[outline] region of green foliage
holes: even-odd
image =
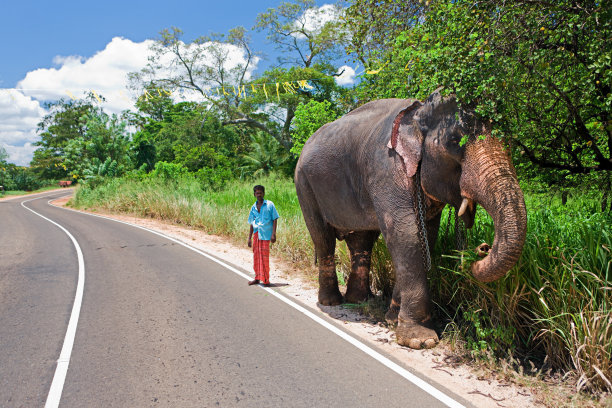
[[[96,177],[116,177],[133,168],[129,154],[130,146],[130,138],[126,131],[126,123],[122,121],[115,115],[109,116],[100,109],[95,109],[88,116],[84,128],[84,134],[69,140],[64,149],[64,165],[73,178],[79,179],[84,177],[86,181]],[[110,163],[114,163],[111,171]]]
[[[109,157],[102,163],[99,158],[94,158],[90,166],[83,171],[83,183],[93,188],[94,188],[104,182],[106,177],[113,178],[118,176],[119,174],[117,161]]]
[[[70,141],[85,136],[87,122],[90,114],[96,112],[95,97],[91,94],[82,99],[70,100],[61,99],[55,102],[48,103],[44,106],[49,112],[38,125],[40,140],[34,144],[39,147],[35,152],[31,164],[34,172],[42,179],[58,179],[65,178],[70,174],[63,164],[65,149]]]
[[[255,88],[256,92],[251,92],[243,104],[250,110],[260,109],[263,113],[250,115],[257,118],[262,122],[270,121],[266,128],[267,132],[275,137],[288,152],[292,145],[290,129],[293,125],[296,110],[298,106],[311,100],[324,101],[331,101],[334,105],[341,100],[345,92],[335,83],[332,76],[334,69],[331,65],[316,64],[307,68],[298,67],[284,68],[272,68],[251,83]],[[299,86],[298,81],[303,80],[308,77],[309,81],[305,87]],[[277,82],[279,84],[278,93],[276,87]]]
[[[348,52],[355,55],[368,69],[378,69],[380,66],[369,66],[369,63],[380,59],[384,59],[384,55],[393,47],[396,37],[401,33],[408,30],[417,24],[427,7],[422,0],[347,0],[348,6],[345,13],[344,29],[350,32],[350,41],[347,47]]]
[[[515,330],[513,326],[507,327],[492,325],[490,317],[479,310],[470,309],[463,311],[463,318],[465,322],[465,335],[467,347],[475,357],[486,358],[491,354],[498,356],[504,356],[509,351],[511,352],[515,346]]]
[[[164,162],[157,162],[154,169],[150,174],[151,177],[154,177],[164,181],[176,182],[176,183],[183,179],[187,178],[190,174],[187,168],[180,164]]]
[[[295,0],[291,2],[283,2],[275,9],[270,9],[266,12],[260,13],[257,17],[256,29],[267,31],[269,40],[274,43],[280,54],[279,61],[280,65],[288,64],[307,68],[317,62],[329,63],[341,54],[342,48],[347,37],[347,32],[342,28],[338,18],[343,14],[339,6],[331,6],[327,9],[321,10],[314,0]],[[333,13],[335,18],[330,18],[329,13]]]
[[[248,178],[260,177],[269,175],[274,170],[285,170],[290,163],[288,154],[274,138],[262,132],[252,136],[252,142],[250,147],[250,151],[242,156],[242,162],[243,164],[240,168],[241,176]]]
[[[479,115],[493,120],[495,131],[513,139],[517,160],[537,169],[551,183],[569,183],[568,175],[612,170],[609,141],[612,136],[612,128],[608,126],[612,105],[611,83],[612,27],[612,11],[607,2],[586,2],[580,5],[573,1],[537,2],[527,1],[507,2],[499,0],[475,1],[438,0],[431,3],[409,29],[394,34],[394,43],[387,41],[377,53],[363,54],[371,57],[367,62],[372,69],[384,67],[379,74],[366,77],[361,88],[362,98],[401,97],[424,98],[439,86],[445,86],[445,92],[454,92],[464,106],[474,108]],[[356,28],[366,23],[358,18],[347,23]],[[386,8],[386,13],[393,13],[394,8]]]
[[[293,144],[291,151],[296,157],[300,155],[303,146],[310,136],[325,124],[334,121],[339,115],[333,110],[330,102],[326,100],[322,102],[312,100],[305,104],[300,104],[296,109],[292,134]]]
[[[493,283],[484,284],[476,280],[469,271],[471,263],[479,258],[472,250],[442,256],[437,268],[433,268],[430,277],[431,291],[440,314],[456,322],[463,334],[467,347],[479,356],[505,356],[508,351],[513,355],[525,356],[541,364],[545,357],[551,368],[567,371],[574,371],[585,378],[580,387],[592,390],[606,388],[605,383],[592,366],[598,367],[609,379],[612,374],[612,367],[609,362],[612,355],[612,341],[611,316],[612,294],[609,289],[612,278],[612,214],[599,211],[599,201],[596,194],[592,193],[570,199],[565,207],[548,195],[526,195],[528,213],[528,232],[522,255],[517,264],[506,276]],[[483,242],[492,243],[494,228],[491,218],[480,208],[474,227],[468,231],[467,248],[474,248]],[[452,252],[455,245],[453,234],[441,232],[436,250],[436,254]],[[452,231],[454,226],[447,227],[447,217],[443,214],[441,231]]]
[[[1,195],[8,191],[30,191],[38,189],[44,184],[30,168],[17,166],[14,164],[7,162],[8,154],[4,148],[0,145],[0,187],[1,185],[0,194]]]

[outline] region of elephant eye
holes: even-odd
[[[459,133],[455,133],[451,135],[449,142],[452,144],[460,144],[460,143],[462,140],[462,135],[459,134]]]

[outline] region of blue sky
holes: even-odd
[[[8,161],[20,165],[28,165],[35,148],[32,143],[37,142],[36,125],[45,114],[44,101],[66,97],[69,92],[78,96],[92,89],[102,93],[110,101],[103,107],[111,112],[117,112],[130,107],[130,102],[123,92],[126,73],[140,69],[146,59],[149,40],[158,38],[160,30],[174,26],[184,31],[184,41],[190,41],[200,36],[215,33],[226,33],[233,27],[242,26],[249,30],[254,26],[258,14],[279,5],[281,0],[198,1],[186,0],[176,3],[153,1],[108,0],[97,2],[19,0],[4,2],[0,8],[3,19],[0,29],[0,59],[0,145],[9,155]],[[254,73],[261,73],[275,62],[275,50],[265,37],[265,33],[250,32],[253,50],[264,53],[265,58],[259,62]],[[317,0],[317,5],[322,6],[333,2]]]
[[[216,32],[227,33],[232,27],[243,26],[248,29],[252,28],[259,13],[278,6],[280,0],[261,0],[201,1],[185,0],[177,3],[154,1],[107,0],[98,2],[70,1],[43,1],[18,0],[4,2],[0,9],[3,17],[0,27],[0,52],[3,62],[0,69],[0,88],[13,88],[28,72],[39,68],[52,67],[54,57],[77,55],[88,58],[103,49],[115,36],[123,37],[138,42],[156,38],[162,29],[174,26],[183,30],[186,41]],[[255,48],[274,52],[266,43],[264,33],[252,33]],[[318,5],[324,5],[324,1],[318,1]]]

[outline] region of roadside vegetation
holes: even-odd
[[[455,215],[445,208],[429,281],[443,340],[465,360],[496,368],[496,372],[544,384],[557,383],[570,388],[569,403],[550,392],[546,405],[592,405],[612,394],[612,286],[611,282],[612,218],[612,41],[612,8],[608,2],[593,1],[485,0],[347,0],[336,6],[318,9],[312,0],[293,0],[254,16],[254,30],[265,32],[281,56],[277,65],[260,74],[256,72],[257,52],[251,48],[248,29],[241,27],[188,42],[179,28],[163,29],[154,44],[149,66],[130,75],[130,90],[140,95],[133,110],[110,116],[102,107],[103,95],[92,94],[47,103],[47,114],[39,124],[39,139],[30,167],[23,168],[7,162],[7,153],[0,147],[0,183],[7,190],[31,190],[67,179],[79,185],[73,203],[75,207],[134,214],[198,228],[245,242],[244,211],[253,203],[252,185],[262,183],[282,214],[281,232],[274,252],[316,281],[312,246],[298,203],[291,177],[304,142],[321,126],[371,100],[390,97],[423,99],[441,85],[443,94],[454,93],[461,105],[492,123],[495,134],[506,141],[524,191],[528,212],[527,240],[520,261],[504,278],[490,284],[479,283],[466,271],[479,254],[473,249],[484,242],[493,243],[493,224],[487,214],[480,209],[473,230],[455,224]],[[375,247],[371,285],[377,299],[355,306],[379,319],[388,301],[395,275],[382,238]],[[347,55],[362,67],[355,86],[339,86],[336,79],[345,69],[337,62]],[[337,244],[338,276],[343,283],[350,267],[345,243]],[[244,63],[229,65],[230,50],[242,52]],[[190,92],[188,101],[179,97]]]
[[[457,252],[457,237],[453,216],[444,211],[434,257],[437,262],[430,273],[430,285],[445,342],[478,361],[492,363],[506,361],[515,370],[530,371],[541,377],[562,374],[586,392],[605,389],[612,370],[610,359],[612,355],[612,291],[609,286],[612,275],[612,214],[600,211],[598,197],[594,194],[571,195],[563,206],[560,198],[527,190],[526,197],[529,223],[527,240],[520,261],[503,279],[486,285],[474,279],[468,271],[469,265],[477,256],[474,250],[481,242],[492,242],[494,230],[492,221],[485,211],[479,210],[474,228],[467,231],[463,239],[466,250]],[[252,185],[260,182],[267,187],[267,198],[273,201],[282,213],[278,241],[273,252],[315,281],[317,275],[313,262],[313,248],[303,220],[292,181],[281,175],[246,181],[232,181],[222,190],[202,189],[196,178],[190,175],[172,177],[151,176],[134,176],[111,180],[96,188],[80,187],[73,202],[74,207],[124,213],[153,218],[201,229],[210,233],[230,237],[238,244],[245,244],[245,212],[252,204]],[[377,298],[360,307],[380,319],[388,303],[394,279],[390,258],[381,237],[373,255],[372,282]],[[350,261],[343,243],[339,243],[337,260],[339,280],[344,283],[350,269]]]

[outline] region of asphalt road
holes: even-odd
[[[47,202],[63,193],[49,193],[0,202],[0,407],[28,407],[45,406],[75,300],[79,268],[75,246],[67,234],[49,219],[64,227],[76,240],[83,253],[85,276],[82,304],[68,370],[61,392],[61,407],[376,407],[437,407],[446,405],[375,359],[261,287],[249,287],[243,277],[177,242],[131,226],[51,206]],[[313,311],[334,325],[339,326],[319,311]],[[30,208],[50,220],[44,219],[25,208]],[[468,407],[469,402],[450,396]]]

